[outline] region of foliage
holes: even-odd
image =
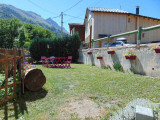
[[[16,18],[12,19],[0,19],[0,38],[1,42],[0,43],[0,47],[3,48],[24,47],[25,44],[25,48],[28,49],[28,46],[32,40],[33,39],[38,36],[40,38],[55,38],[55,36],[50,30],[42,28],[41,26],[33,25],[29,23],[22,23],[19,19],[15,19]]]
[[[59,29],[60,28],[58,24],[51,19],[51,23],[52,22],[56,24],[51,24],[47,22],[48,21],[44,19],[39,15],[35,13],[30,11],[26,11],[19,9],[18,9],[13,6],[9,5],[1,4],[1,11],[0,18],[7,19],[17,18],[21,20],[21,21],[25,23],[29,23],[40,26],[46,29],[48,29],[54,33],[54,35],[58,36],[56,37],[60,36],[60,32],[61,33]]]
[[[32,68],[35,68],[37,66],[30,64],[28,63],[30,62],[25,62],[24,65],[24,71],[26,71]]]
[[[31,43],[29,50],[31,54],[31,57],[35,60],[39,61],[41,58],[41,56],[45,56],[48,57],[52,56],[61,57],[65,57],[72,56],[73,62],[76,62],[78,58],[78,50],[80,46],[81,42],[80,41],[79,36],[76,32],[74,35],[70,36],[66,36],[62,38],[48,39],[47,39],[36,37]]]
[[[113,68],[117,71],[124,72],[123,67],[122,68],[121,64],[115,63],[113,66]]]
[[[1,74],[0,72],[0,87],[1,87],[5,79],[5,74]],[[2,99],[4,97],[5,93],[5,89],[1,89],[3,90],[0,90],[0,99]],[[13,87],[8,87],[8,94],[9,96],[12,95],[13,91]],[[13,77],[14,76],[8,78],[8,84],[12,84],[13,82]],[[16,81],[18,81],[18,77],[16,75]]]
[[[88,53],[92,53],[92,51],[90,50],[88,51],[86,52]]]
[[[88,49],[87,53],[92,53],[92,50],[90,49]]]
[[[29,47],[31,42],[30,41],[26,41],[28,42],[25,42],[23,47],[28,50],[29,50]]]
[[[111,48],[110,47],[109,51],[115,51],[117,49]]]
[[[35,25],[28,23],[24,23],[25,28],[27,36],[27,40],[29,41],[34,39],[35,37],[44,38],[55,38],[55,36],[50,30],[42,28],[43,27]]]
[[[9,19],[11,20],[7,19],[0,19],[0,41],[1,39],[0,46],[2,48],[13,48],[14,44],[12,43],[14,43],[14,39],[17,37],[18,37],[19,34],[18,29],[19,28],[22,26],[22,22],[21,24],[20,20],[16,19]]]
[[[123,55],[125,56],[134,56],[136,54],[132,51],[134,50],[129,49],[131,50],[128,50],[126,54]]]
[[[111,66],[109,65],[105,66],[102,68],[105,69],[112,70]]]
[[[98,54],[97,52],[96,57],[102,57],[102,56],[99,52]]]
[[[156,49],[160,49],[160,45],[156,45],[151,48],[152,50]]]

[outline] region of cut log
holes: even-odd
[[[43,73],[40,69],[30,69],[26,71],[24,80],[24,84],[27,89],[31,91],[37,91],[41,89],[46,82],[46,78]]]

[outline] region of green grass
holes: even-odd
[[[160,96],[159,98],[160,88],[160,79],[147,77],[138,75],[126,74],[127,73],[115,72],[110,70],[97,68],[95,66],[91,66],[82,64],[72,64],[72,68],[70,69],[46,68],[39,65],[36,67],[42,70],[45,75],[47,79],[46,83],[43,88],[43,89],[37,92],[26,92],[22,97],[7,103],[7,104],[0,107],[0,118],[9,119],[21,118],[27,120],[40,120],[57,119],[57,120],[61,119],[61,112],[62,108],[66,107],[69,101],[73,100],[90,99],[97,103],[97,104],[101,105],[108,111],[104,116],[106,119],[110,115],[112,115],[112,111],[116,111],[120,107],[124,107],[128,103],[133,100],[137,98],[145,98],[149,99],[154,102],[160,102]],[[110,108],[103,106],[106,103],[115,103]],[[73,114],[69,114],[71,119],[78,119],[77,116],[73,118]]]

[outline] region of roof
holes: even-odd
[[[129,12],[125,11],[118,9],[104,8],[99,8],[93,7],[89,7],[88,9],[93,12],[106,12],[119,13],[127,13]]]
[[[82,26],[80,25],[84,26],[84,24],[76,23],[67,23],[70,25],[75,25],[78,26],[76,25]]]
[[[140,15],[132,13],[130,13],[126,11],[118,9],[104,8],[88,7],[90,8],[87,8],[85,16],[84,23],[85,24],[88,12],[90,11],[93,12],[102,12],[111,13],[115,13],[119,14],[117,13],[123,14],[132,15],[145,18],[156,20],[160,21],[160,19],[159,18],[155,18],[147,16]]]

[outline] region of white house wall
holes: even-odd
[[[92,12],[89,11],[88,14],[85,26],[85,41],[88,42],[89,42],[90,32],[90,26],[92,26],[92,31],[93,29],[93,23],[94,19],[93,21],[93,16]],[[93,32],[92,35],[94,34]]]
[[[125,32],[126,30],[126,16],[121,14],[104,13],[103,13],[94,13],[94,39],[98,39],[98,35],[101,34],[113,35]],[[94,44],[95,47],[99,47],[99,42],[95,43],[97,44]]]
[[[92,26],[92,34],[91,39],[95,39],[93,40],[99,39],[98,35],[101,34],[113,35],[126,32],[131,31],[138,29],[139,26],[144,27],[142,28],[147,27],[155,25],[160,24],[160,21],[153,19],[143,17],[132,15],[123,14],[117,13],[107,13],[93,12],[89,11],[88,14],[85,26],[85,42],[89,42],[90,38],[90,26]],[[148,43],[146,42],[156,41],[160,40],[160,29],[157,30],[149,31],[142,34],[142,43]],[[133,35],[123,36],[125,37],[129,40],[127,41],[131,43],[136,43],[137,39],[137,35],[135,34]],[[94,48],[100,47],[105,41],[101,41],[103,42],[98,42],[94,43]],[[114,39],[113,39],[112,42],[116,40]]]

